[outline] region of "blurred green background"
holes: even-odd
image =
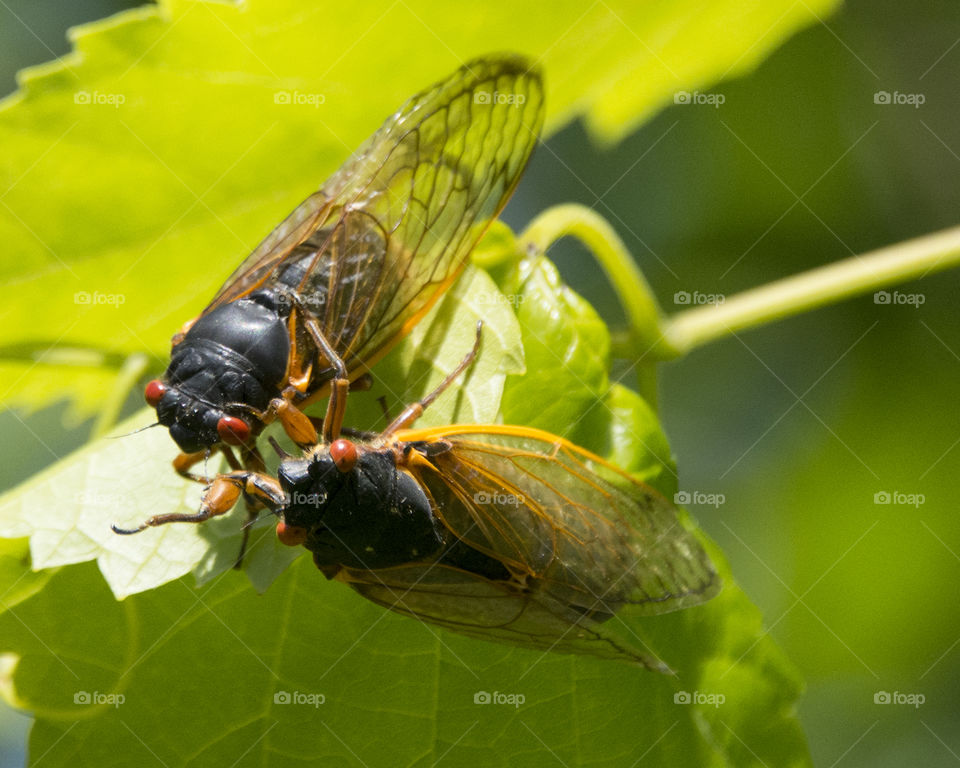
[[[960,473],[960,276],[955,270],[896,289],[924,297],[922,306],[877,304],[871,295],[717,343],[663,368],[660,389],[662,417],[679,464],[681,489],[725,496],[723,505],[689,507],[728,555],[740,584],[763,611],[770,630],[809,684],[799,710],[817,765],[953,765],[960,754],[960,619],[943,591],[960,582],[960,529],[957,479]],[[960,10],[954,2],[860,1],[788,41],[752,75],[712,89],[725,97],[722,106],[676,105],[664,111],[616,148],[595,147],[579,124],[570,126],[540,149],[505,217],[516,228],[555,202],[582,201],[610,219],[637,258],[667,311],[676,311],[676,292],[732,294],[752,286],[960,222],[960,30]],[[13,91],[15,70],[66,53],[65,28],[136,4],[103,0],[67,4],[6,0],[0,4],[0,94]],[[0,487],[9,488],[84,441],[90,424],[64,424],[64,409],[55,407],[20,420],[0,414]],[[567,280],[597,306],[614,327],[622,321],[591,256],[571,243],[560,243],[552,253]],[[21,765],[26,717],[8,713],[0,726],[0,765]],[[874,103],[880,91],[923,95],[922,106]],[[922,706],[874,703],[881,692],[924,695]],[[881,492],[924,495],[920,506],[874,503]],[[628,362],[617,367],[632,384]]]

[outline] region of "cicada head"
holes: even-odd
[[[226,413],[222,408],[194,395],[183,387],[157,379],[149,382],[145,390],[145,398],[148,404],[156,409],[159,423],[169,428],[170,434],[182,451],[186,453],[194,453],[208,449],[221,442],[236,446],[242,445],[249,440],[253,430],[247,420],[239,416]]]
[[[169,428],[171,435],[185,453],[195,453],[222,443],[238,446],[246,443],[259,432],[262,424],[255,414],[266,409],[272,399],[278,396],[289,356],[289,342],[285,323],[271,295],[261,292],[253,298],[243,299],[214,309],[201,316],[174,346],[171,361],[163,380],[153,380],[146,386],[146,401],[157,410],[159,423]]]
[[[311,458],[287,459],[280,464],[277,475],[286,497],[286,502],[279,514],[283,522],[288,528],[300,528],[309,531],[323,525],[324,516],[331,499],[339,489],[342,483],[340,475],[329,456],[315,456]]]

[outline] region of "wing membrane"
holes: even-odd
[[[512,571],[533,577],[550,598],[603,620],[625,605],[638,606],[643,613],[663,613],[703,602],[718,592],[719,580],[707,555],[695,537],[680,523],[674,507],[655,491],[563,439],[538,430],[499,426],[455,426],[400,434],[403,441],[416,441],[421,434],[433,441],[443,440],[450,448],[411,468],[432,495],[443,523],[465,543],[505,563]]]
[[[536,142],[543,119],[542,83],[539,75],[522,57],[500,56],[472,61],[446,80],[409,100],[312,196],[299,206],[251,255],[226,283],[209,308],[235,299],[259,287],[293,286],[302,303],[318,318],[322,331],[351,370],[370,365],[418,321],[460,272],[487,225],[498,215],[517,183]]]
[[[664,673],[669,669],[652,653],[640,649],[609,632],[599,623],[588,618],[546,595],[520,594],[503,584],[492,582],[477,575],[439,564],[431,565],[414,565],[371,571],[342,570],[335,578],[348,584],[362,596],[392,611],[465,635],[488,641],[495,640],[544,651],[583,654],[638,664]]]

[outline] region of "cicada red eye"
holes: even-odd
[[[146,385],[145,392],[145,400],[150,406],[156,408],[161,400],[168,390],[165,384],[159,380],[152,380]]]
[[[280,542],[288,546],[298,546],[304,543],[307,537],[308,529],[298,526],[291,526],[280,520],[276,527],[277,536]]]
[[[220,438],[225,443],[238,446],[244,444],[248,439],[250,435],[250,428],[248,424],[240,418],[229,416],[222,416],[217,423],[217,431]]]
[[[350,440],[340,439],[331,444],[329,453],[339,472],[344,473],[350,472],[356,464],[358,456],[356,446]]]

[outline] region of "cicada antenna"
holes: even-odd
[[[117,439],[131,436],[157,426],[161,426],[160,421],[153,423],[124,434],[118,435],[107,436],[107,439]]]

